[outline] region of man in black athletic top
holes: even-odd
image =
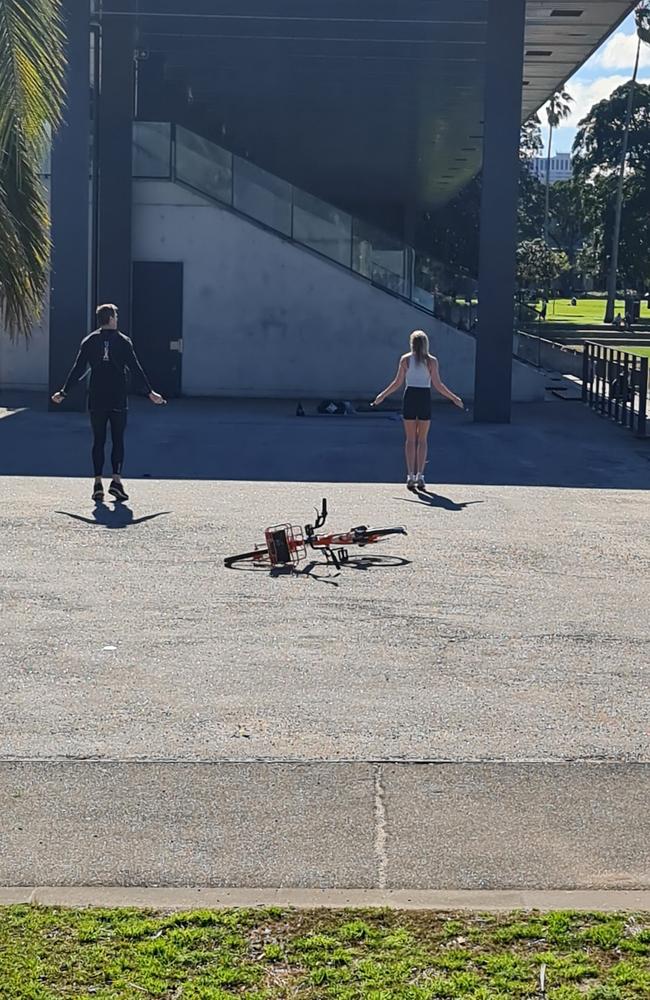
[[[117,329],[118,313],[116,305],[107,304],[98,307],[96,314],[99,327],[82,341],[77,358],[61,390],[52,396],[52,401],[58,404],[62,402],[74,381],[80,379],[89,367],[91,372],[88,399],[93,438],[92,455],[95,479],[92,498],[100,504],[104,498],[102,479],[107,428],[110,423],[112,446],[112,479],[108,492],[118,501],[128,500],[121,478],[124,455],[124,434],[126,426],[128,401],[127,386],[127,370],[138,373],[146,388],[150,400],[159,406],[167,401],[153,389],[135,353],[131,340]]]

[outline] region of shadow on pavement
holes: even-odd
[[[122,529],[144,523],[159,517],[168,515],[170,511],[163,511],[135,518],[132,510],[124,504],[116,504],[112,509],[103,503],[97,503],[91,517],[87,517],[82,515],[66,511],[56,511],[55,513],[92,526],[101,526],[111,529]]]
[[[306,421],[295,416],[295,401],[181,398],[160,409],[137,397],[131,400],[126,445],[125,479],[326,483],[400,483],[403,475],[403,433],[400,418],[386,419],[386,414],[323,417]],[[596,415],[577,402],[556,399],[551,402],[514,405],[512,423],[505,425],[475,424],[469,416],[443,403],[435,405],[431,427],[429,477],[439,484],[622,489],[650,489],[650,439],[638,440],[629,432]],[[75,412],[48,412],[43,395],[34,393],[10,397],[0,392],[0,476],[93,477],[90,459],[91,440],[87,414]],[[427,501],[431,506],[445,507],[443,499]]]
[[[236,564],[228,568],[232,570],[257,573],[264,572],[272,579],[289,578],[307,578],[313,581],[336,587],[340,586],[339,578],[349,570],[364,571],[383,569],[399,568],[410,565],[411,561],[399,556],[383,555],[368,555],[364,554],[357,556],[353,555],[337,569],[325,561],[310,560],[303,565],[276,566],[269,569],[268,565]]]
[[[394,497],[395,500],[433,508],[442,509],[452,512],[460,512],[473,505],[484,503],[486,501],[480,500],[461,502],[456,502],[447,497],[432,492],[427,490],[418,490],[413,498],[405,497]]]

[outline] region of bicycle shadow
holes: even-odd
[[[469,501],[458,503],[447,497],[425,490],[418,490],[413,498],[401,497],[392,498],[401,502],[405,502],[454,512],[461,512],[470,506],[485,503],[484,500]]]
[[[262,566],[233,565],[230,569],[248,572],[258,572],[263,569],[271,579],[277,579],[289,577],[296,578],[306,578],[316,582],[336,587],[340,586],[340,577],[348,570],[367,572],[373,569],[383,569],[398,568],[411,565],[411,561],[400,556],[382,555],[362,555],[351,557],[337,568],[325,560],[310,560],[304,564],[277,566],[268,569]]]
[[[55,513],[91,526],[101,526],[108,529],[124,529],[144,523],[160,517],[169,515],[171,511],[162,511],[136,518],[131,508],[122,503],[116,503],[112,509],[103,503],[97,503],[94,509],[92,517],[88,517],[68,511],[55,510]]]

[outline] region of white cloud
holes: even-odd
[[[594,104],[609,97],[615,89],[627,82],[630,78],[630,74],[613,74],[587,81],[583,81],[576,78],[567,85],[567,89],[574,99],[570,117],[562,122],[561,130],[567,138],[577,127],[580,120],[586,116]],[[639,73],[639,81],[650,85],[650,73]],[[546,111],[544,107],[540,113],[542,124],[546,125]],[[547,128],[543,129],[545,139],[547,136]]]
[[[612,36],[599,51],[593,59],[592,65],[608,70],[630,70],[630,76],[633,69],[638,41],[635,31],[630,34],[619,31]],[[642,43],[640,57],[640,67],[650,67],[650,46]]]
[[[637,37],[633,18],[629,18],[625,26],[612,35],[568,83],[566,88],[574,99],[571,115],[554,134],[554,150],[566,151],[571,148],[578,124],[589,112],[594,104],[609,97],[616,88],[624,84],[631,78],[636,54]],[[640,62],[639,81],[650,85],[650,45],[642,44]],[[548,130],[546,126],[546,108],[541,108],[540,118],[543,124],[543,137],[545,144],[548,139]]]

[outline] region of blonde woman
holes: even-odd
[[[429,341],[425,332],[418,330],[412,333],[410,339],[410,352],[401,357],[395,379],[376,398],[372,405],[377,406],[388,396],[406,384],[402,412],[406,437],[405,448],[407,471],[407,488],[412,491],[426,489],[424,471],[427,458],[428,439],[431,417],[431,388],[450,400],[460,409],[464,409],[463,400],[444,385],[440,378],[438,360],[429,353]]]

